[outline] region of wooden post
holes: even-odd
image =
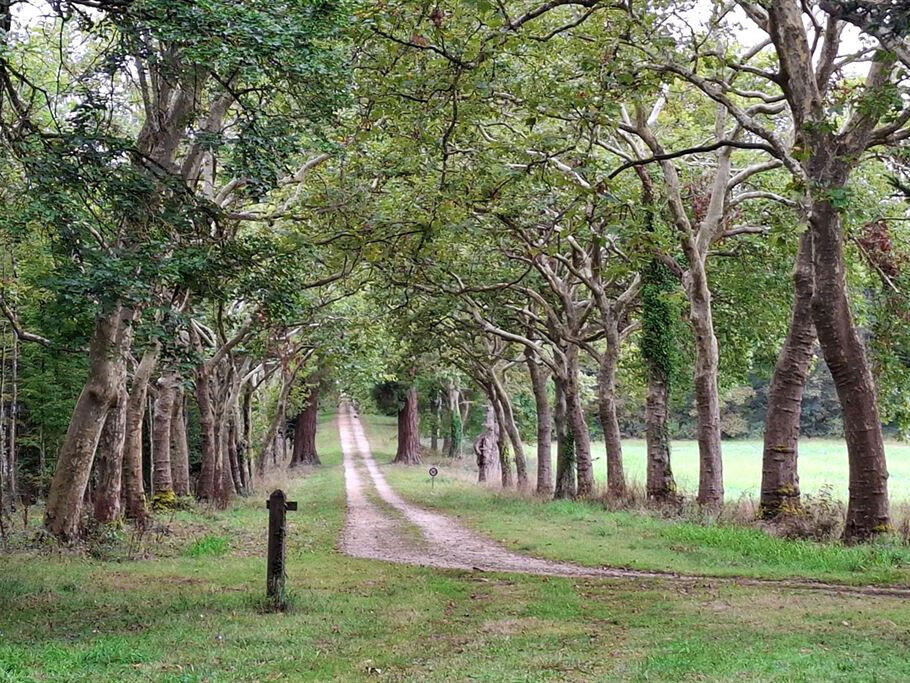
[[[297,503],[287,501],[285,494],[281,489],[274,490],[266,503],[269,514],[267,570],[267,596],[279,610],[285,608],[285,558],[286,536],[286,510],[297,510]]]

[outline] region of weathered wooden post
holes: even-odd
[[[277,608],[281,609],[285,608],[285,560],[286,538],[286,510],[297,510],[297,502],[291,502],[287,501],[285,492],[277,488],[270,496],[266,504],[269,514],[267,570],[267,596]]]

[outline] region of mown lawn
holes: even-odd
[[[816,493],[825,486],[830,486],[835,498],[846,501],[848,469],[846,445],[843,440],[829,439],[802,439],[799,448],[799,470],[801,490],[806,493]],[[744,495],[758,496],[760,491],[761,465],[763,445],[760,440],[731,440],[723,442],[723,464],[726,496],[732,500]],[[893,502],[910,501],[910,443],[888,442],[886,447],[889,475],[889,492]],[[695,494],[698,484],[698,447],[696,441],[673,441],[671,449],[672,465],[679,489]],[[646,460],[645,441],[638,439],[630,439],[623,442],[624,467],[630,480],[644,484]],[[598,459],[595,466],[598,477],[605,481],[605,456],[603,442],[595,442],[592,446],[592,456]]]
[[[848,488],[848,466],[846,444],[842,439],[802,439],[799,446],[799,465],[800,485],[803,493],[816,494],[827,486],[835,499],[846,501]],[[726,440],[722,443],[725,492],[727,500],[735,500],[743,496],[758,498],[760,491],[761,467],[763,444],[761,440]],[[891,441],[885,443],[889,475],[889,493],[893,504],[910,503],[910,443]],[[697,492],[699,467],[697,442],[693,440],[672,441],[671,450],[672,467],[677,485],[682,492],[693,495]],[[644,439],[623,439],[623,461],[627,478],[632,485],[644,486],[646,474],[646,445]],[[593,441],[592,446],[596,479],[605,486],[606,466],[604,445],[602,441]],[[526,449],[531,465],[536,463],[534,444],[527,444]],[[470,444],[466,443],[464,449],[466,459],[472,457]],[[385,424],[384,417],[370,417],[375,421]]]
[[[386,476],[395,487],[413,501],[456,515],[469,525],[504,542],[507,546],[538,556],[596,566],[609,566],[717,576],[738,576],[756,578],[799,578],[857,584],[910,585],[910,548],[890,539],[871,545],[845,547],[840,544],[785,540],[748,526],[711,523],[710,519],[695,523],[633,511],[610,511],[596,503],[569,501],[544,501],[535,497],[503,494],[494,487],[479,487],[470,480],[470,463],[457,464],[436,458],[441,473],[432,485],[425,469],[385,466]],[[394,425],[384,418],[368,416],[368,429],[378,461],[390,461],[395,439]]]
[[[166,558],[112,561],[71,555],[0,554],[0,681],[183,681],[354,680],[505,681],[680,680],[901,681],[910,679],[910,610],[904,600],[831,596],[814,592],[748,588],[702,580],[686,583],[575,580],[434,570],[353,559],[338,554],[335,546],[344,518],[343,478],[334,426],[324,422],[319,441],[324,467],[286,483],[301,509],[289,514],[289,583],[295,607],[285,614],[263,612],[264,568],[261,539],[266,519],[263,492],[225,512],[179,514]]]

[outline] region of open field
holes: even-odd
[[[263,612],[265,491],[226,510],[179,513],[152,557],[130,561],[115,552],[96,558],[58,553],[43,555],[25,551],[0,556],[0,681],[166,681],[369,680],[589,681],[594,680],[741,681],[902,681],[910,678],[910,611],[905,600],[720,583],[705,579],[691,581],[575,579],[428,569],[345,557],[336,550],[344,518],[344,487],[337,434],[332,423],[324,420],[318,437],[324,467],[283,482],[301,509],[289,514],[289,583],[294,607],[286,615]],[[553,547],[566,554],[579,551],[594,519],[611,520],[614,515],[590,506],[585,510],[528,502],[534,513],[492,505],[484,512],[477,501],[502,499],[489,491],[466,486],[461,504],[464,519],[515,514],[530,549],[549,528]],[[429,489],[423,468],[382,467],[393,484],[412,496]],[[711,543],[689,539],[693,550],[686,555],[693,566],[711,567]],[[456,483],[450,479],[427,495],[442,505]],[[389,458],[378,439],[374,445],[379,462]],[[756,576],[777,573],[756,565]],[[550,518],[554,526],[532,527]]]
[[[825,486],[829,486],[835,499],[847,500],[847,454],[845,441],[836,439],[802,439],[799,448],[799,469],[801,489],[804,493],[815,494]],[[736,499],[742,496],[758,497],[760,488],[762,451],[762,440],[728,440],[723,442],[723,461],[726,498]],[[886,444],[889,475],[889,493],[893,502],[910,501],[910,443],[891,441]],[[698,443],[693,440],[678,440],[672,442],[671,454],[673,471],[680,490],[694,495],[698,485]],[[626,474],[630,483],[644,485],[646,473],[646,447],[644,439],[624,439],[623,444],[623,458]],[[594,441],[592,445],[592,456],[595,460],[595,475],[600,482],[605,483],[606,473],[604,445],[602,441]],[[532,466],[536,461],[534,443],[526,446],[526,453]],[[470,444],[465,444],[466,459],[470,459]],[[382,417],[372,416],[374,423],[385,423]]]
[[[830,485],[835,498],[847,500],[847,447],[843,440],[829,439],[802,439],[799,446],[799,469],[801,490],[805,493],[815,493],[825,485]],[[723,442],[725,490],[728,498],[737,498],[743,495],[759,496],[763,445],[761,440],[729,440]],[[910,443],[890,442],[886,444],[889,474],[889,490],[892,501],[910,501]],[[673,470],[679,487],[682,491],[696,492],[698,483],[698,446],[696,441],[673,441],[671,454]],[[624,440],[624,465],[630,480],[645,483],[646,454],[644,439]],[[595,464],[596,473],[605,479],[605,462],[603,442],[595,442],[592,446],[592,456],[598,459]]]

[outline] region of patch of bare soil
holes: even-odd
[[[740,585],[815,590],[838,593],[910,598],[910,589],[867,586],[860,587],[795,580],[766,580],[689,576],[663,572],[629,570],[606,567],[594,568],[517,554],[463,526],[447,515],[423,509],[404,500],[390,486],[374,460],[360,420],[348,403],[341,407],[338,423],[342,448],[347,498],[347,518],[340,544],[341,550],[351,556],[400,563],[451,569],[504,572],[570,577],[613,578],[640,580],[668,580],[686,583],[700,582],[733,583]],[[370,499],[374,491],[386,505],[375,505]],[[419,531],[424,539],[415,539],[413,527]]]

